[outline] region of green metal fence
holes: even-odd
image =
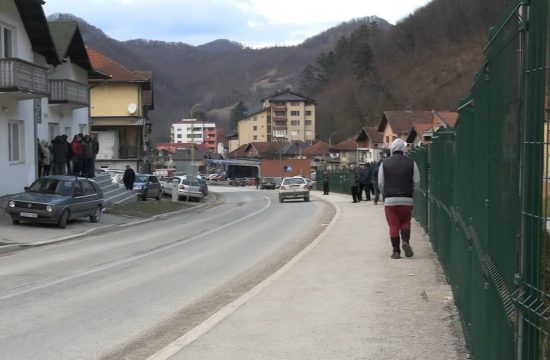
[[[546,0],[518,1],[492,32],[486,50],[486,62],[474,81],[470,96],[463,100],[459,108],[459,120],[455,129],[437,131],[429,148],[416,150],[411,154],[427,178],[425,187],[415,195],[415,217],[427,230],[451,284],[467,333],[473,357],[477,359],[550,359],[549,323],[550,311],[550,264],[546,214],[549,210],[546,180],[548,176],[548,130],[545,126],[549,111],[548,94],[549,74],[547,21],[549,16]]]

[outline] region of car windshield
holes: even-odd
[[[67,196],[71,196],[73,192],[73,181],[68,181],[56,179],[41,178],[37,180],[33,183],[29,189],[30,192],[33,192],[47,194]]]
[[[140,183],[146,183],[148,180],[148,176],[144,175],[138,175],[136,178],[135,182]]]
[[[305,180],[302,178],[286,178],[288,179],[284,179],[284,185],[297,185],[304,184]]]

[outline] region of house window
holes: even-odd
[[[256,131],[257,131],[257,126],[253,126],[253,130]]]
[[[300,115],[300,111],[291,111],[291,116],[298,116]]]
[[[254,142],[255,141],[257,140],[257,136],[255,134],[253,137]]]
[[[179,139],[182,138],[182,134],[177,134],[177,138]]]
[[[305,120],[305,125],[312,125],[312,120]]]
[[[311,116],[312,114],[313,113],[309,110],[306,110],[305,113],[306,116]]]
[[[289,104],[292,106],[298,106],[301,104],[297,102],[293,102]]]
[[[297,136],[299,135],[299,131],[297,130],[292,130],[291,132],[291,136]]]
[[[13,30],[6,27],[2,25],[0,25],[0,52],[1,50],[0,57],[2,58],[6,58],[13,57]]]
[[[18,163],[23,161],[23,145],[24,140],[23,133],[23,121],[10,121],[8,124],[8,141],[9,151],[8,149],[10,163]]]
[[[291,125],[295,126],[299,126],[300,125],[300,121],[298,120],[291,120]]]

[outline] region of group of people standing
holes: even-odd
[[[61,175],[66,174],[91,178],[95,177],[95,160],[99,150],[99,144],[95,136],[85,135],[80,133],[74,136],[72,142],[67,141],[67,135],[58,135],[50,143],[46,140],[41,141],[37,140],[39,177],[50,175]]]
[[[376,205],[380,198],[380,192],[377,184],[378,182],[378,170],[382,162],[382,158],[378,162],[372,163],[367,163],[357,168],[353,165],[350,166],[351,190],[353,203],[363,201],[363,193],[364,191],[366,201],[371,201],[371,195],[374,196],[374,204]]]

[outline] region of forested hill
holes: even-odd
[[[309,39],[297,46],[251,49],[229,40],[218,40],[199,46],[179,43],[145,40],[118,41],[107,36],[99,29],[67,14],[50,16],[49,20],[70,18],[79,22],[85,43],[131,69],[153,71],[155,110],[150,113],[153,124],[152,142],[164,142],[168,140],[170,123],[188,116],[192,104],[200,103],[209,120],[216,121],[220,127],[229,127],[230,110],[241,100],[250,111],[259,108],[259,99],[290,86],[317,100],[318,106],[318,136],[325,139],[332,133],[334,140],[354,134],[360,126],[377,123],[382,110],[409,109],[455,109],[459,99],[467,95],[475,74],[480,67],[484,57],[482,50],[486,41],[489,27],[495,24],[509,0],[461,0],[435,0],[394,26],[379,18],[369,17],[349,21]]]

